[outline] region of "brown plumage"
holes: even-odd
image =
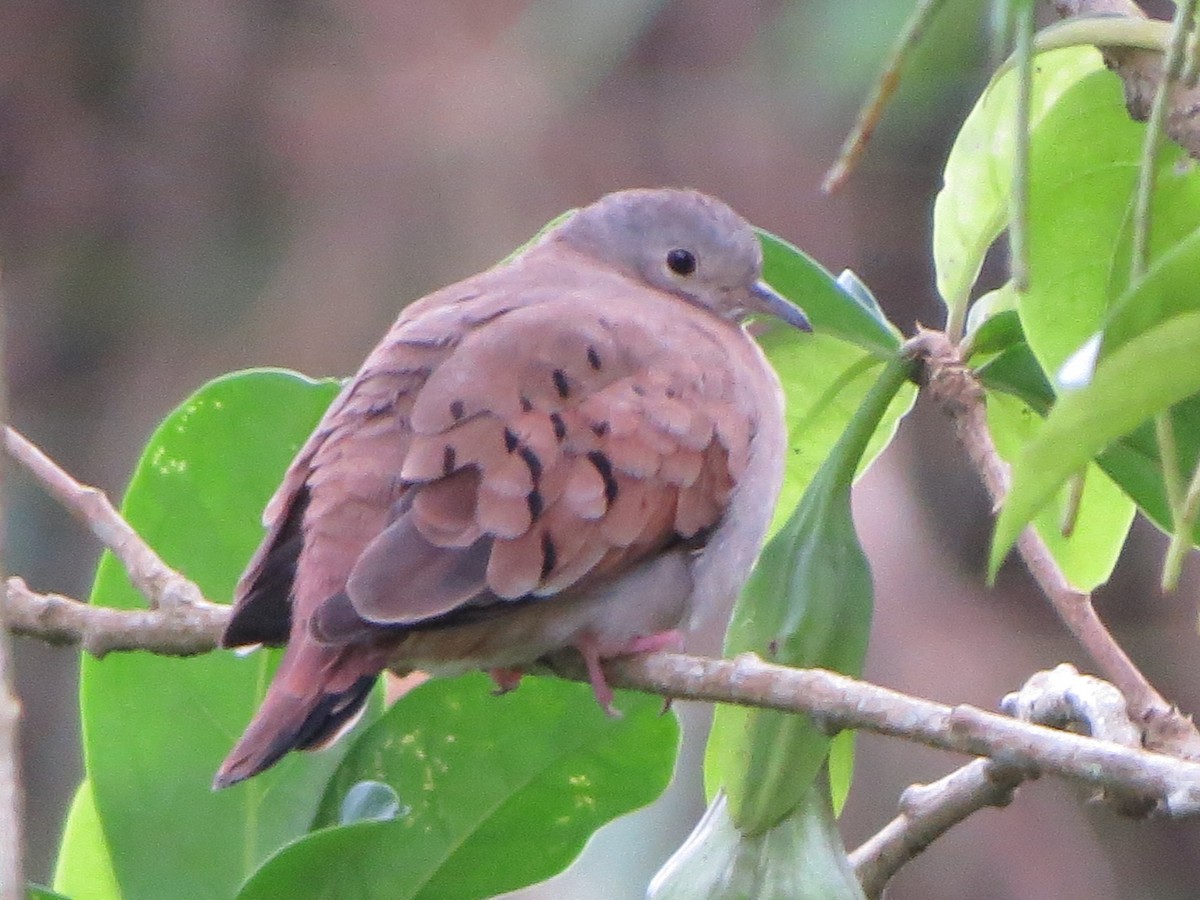
[[[287,643],[287,652],[258,713],[215,777],[219,788],[253,776],[291,750],[323,746],[353,721],[378,673],[388,665],[438,674],[486,667],[505,688],[514,685],[519,668],[554,650],[575,646],[587,661],[597,699],[607,708],[612,698],[598,663],[604,657],[673,645],[696,610],[736,594],[757,555],[781,480],[785,439],[778,381],[740,322],[750,314],[771,313],[807,329],[803,314],[760,283],[760,245],[749,226],[722,203],[692,191],[656,190],[615,193],[576,213],[514,259],[411,304],[341,393],[294,461],[263,516],[268,532],[239,583],[223,646]]]

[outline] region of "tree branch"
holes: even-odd
[[[1106,65],[1118,75],[1123,83],[1126,105],[1131,118],[1137,121],[1147,121],[1164,74],[1163,54],[1157,51],[1123,47],[1100,47]],[[1200,87],[1179,83],[1171,86],[1164,124],[1165,133],[1194,157],[1200,157]],[[1145,12],[1131,0],[1053,0],[1054,12],[1062,18],[1086,16],[1118,16],[1146,18]]]
[[[13,428],[5,427],[5,445],[8,453],[31,473],[55,499],[89,528],[102,544],[111,550],[123,564],[133,584],[147,599],[151,609],[210,605],[196,585],[165,564],[149,545],[128,524],[101,490],[79,483],[35,445]]]
[[[1031,525],[1023,531],[1016,544],[1019,555],[1065,625],[1091,657],[1103,677],[1114,684],[1125,697],[1131,718],[1145,728],[1149,747],[1200,760],[1200,736],[1190,719],[1173,707],[1154,688],[1112,636],[1096,612],[1090,595],[1072,586],[1037,532]],[[960,442],[998,508],[1011,486],[1009,468],[996,449],[987,425],[983,390],[962,359],[957,348],[943,332],[923,330],[909,342],[909,350],[924,361],[924,383],[930,395],[952,419]]]
[[[1027,723],[967,705],[948,706],[819,669],[792,669],[763,662],[751,653],[729,661],[674,654],[656,653],[609,660],[604,667],[611,684],[682,699],[729,703],[808,714],[830,730],[857,729],[909,739],[936,748],[995,759],[1003,764],[1049,773],[1101,789],[1114,789],[1155,801],[1159,813],[1171,816],[1200,815],[1200,763]],[[553,659],[554,672],[583,680],[585,673],[577,657],[564,655]]]
[[[885,886],[900,868],[920,854],[936,839],[972,814],[984,808],[1007,806],[1017,786],[1029,776],[1029,772],[1016,766],[1000,764],[990,759],[977,759],[930,785],[913,784],[900,795],[900,815],[848,855],[864,892],[870,900],[881,897]]]
[[[98,658],[114,651],[142,650],[165,656],[187,656],[210,652],[215,648],[229,617],[229,607],[213,603],[182,604],[145,610],[131,610],[89,605],[69,597],[32,591],[20,577],[11,577],[0,597],[0,619],[10,633],[36,638],[52,645],[75,645]]]
[[[1026,769],[1042,771],[1156,804],[1160,813],[1173,816],[1200,815],[1200,764],[1029,724],[967,706],[950,707],[821,670],[799,670],[768,664],[749,653],[732,661],[659,653],[607,661],[604,668],[612,685],[675,698],[730,703],[809,714],[832,730],[855,728],[909,739],[937,748],[990,757]],[[137,649],[171,655],[189,655],[213,649],[229,608],[204,609],[202,618],[186,626],[175,612],[116,610],[90,606],[65,597],[39,595],[29,591],[19,579],[11,579],[2,609],[5,624],[25,634],[60,643],[76,643],[106,652]],[[587,673],[575,653],[554,657],[551,668],[562,676],[587,681]]]
[[[930,785],[914,784],[901,794],[899,815],[849,855],[868,898],[879,898],[889,880],[908,862],[956,824],[983,808],[1007,806],[1020,783],[1038,774],[1034,770],[989,759],[977,759]],[[1109,683],[1082,674],[1066,663],[1053,670],[1034,674],[1019,691],[1004,698],[1003,711],[1024,721],[1076,731],[1134,748],[1140,747],[1140,731],[1129,721],[1123,696]],[[1148,810],[1143,799],[1110,794],[1122,812],[1143,816]]]

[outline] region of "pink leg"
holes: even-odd
[[[495,692],[498,696],[514,690],[519,686],[524,673],[520,670],[508,668],[493,668],[488,670],[488,674],[497,687]]]
[[[669,630],[645,636],[638,636],[623,644],[610,647],[601,647],[594,635],[584,634],[574,645],[583,657],[594,694],[599,704],[609,716],[618,716],[619,712],[612,706],[613,692],[606,679],[601,664],[602,659],[626,655],[664,650],[680,651],[683,645],[683,635],[677,630]]]
[[[601,652],[597,641],[593,635],[585,634],[576,642],[575,647],[583,657],[595,698],[607,715],[614,717],[620,715],[612,705],[613,697],[613,692],[607,682],[601,666]]]

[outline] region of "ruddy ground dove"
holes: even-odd
[[[766,312],[807,331],[804,313],[761,282],[761,248],[750,226],[722,202],[689,190],[634,190],[614,193],[575,213],[511,260],[411,303],[342,391],[291,465],[263,516],[268,532],[238,585],[223,646],[287,643],[287,650],[258,713],[219,770],[213,785],[222,788],[259,773],[291,750],[324,747],[354,721],[379,673],[389,667],[443,674],[486,668],[503,689],[517,685],[521,668],[552,652],[573,646],[584,657],[597,700],[608,709],[613,698],[599,662],[607,657],[676,645],[696,612],[734,598],[758,554],[781,482],[786,438],[779,381],[741,322]]]

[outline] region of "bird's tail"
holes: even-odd
[[[264,771],[293,749],[308,750],[319,749],[333,742],[357,721],[380,669],[348,648],[338,648],[305,642],[289,648],[259,709],[240,739],[223,762],[213,781],[214,790],[230,786]]]

